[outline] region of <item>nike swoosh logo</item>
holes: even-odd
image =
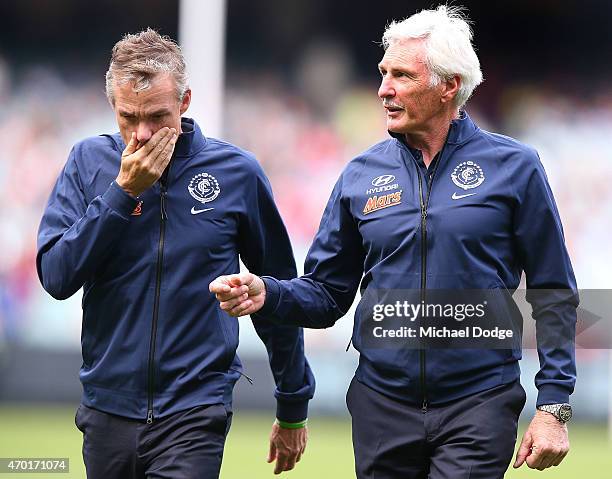
[[[191,212],[192,215],[195,215],[204,212],[209,211],[214,209],[214,207],[202,209],[200,210],[196,210],[195,207],[192,207]]]
[[[477,194],[475,193],[465,194],[461,195],[457,195],[457,194],[455,191],[451,197],[451,199],[456,200],[471,196]]]

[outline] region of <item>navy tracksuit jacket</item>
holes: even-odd
[[[56,299],[65,299],[83,287],[82,364],[83,403],[87,406],[129,418],[161,417],[199,405],[231,402],[232,388],[242,371],[237,355],[238,321],[221,311],[208,286],[216,276],[239,272],[239,254],[250,271],[289,279],[297,274],[288,236],[273,200],[268,180],[252,155],[228,143],[204,137],[194,120],[185,119],[171,162],[163,178],[135,200],[114,183],[125,146],[119,134],[91,137],[75,145],[51,195],[39,228],[37,264],[39,277],[45,289]],[[315,382],[303,351],[303,334],[301,328],[274,324],[262,315],[256,315],[255,328],[265,344],[276,383],[277,418],[294,423],[306,418],[308,400],[313,397]]]
[[[371,290],[422,290],[446,289],[499,290],[511,293],[518,287],[524,271],[537,334],[541,368],[535,379],[539,391],[537,405],[567,402],[574,387],[576,371],[574,345],[577,299],[575,279],[565,245],[559,216],[543,167],[535,150],[507,137],[483,131],[463,111],[460,119],[453,121],[444,148],[427,170],[418,151],[412,149],[399,137],[380,142],[347,164],[335,186],[305,263],[305,275],[297,279],[280,280],[265,276],[268,297],[261,312],[280,322],[316,328],[328,327],[347,312],[359,286],[363,297]],[[360,330],[367,315],[362,301],[356,310],[352,342],[361,355],[356,377],[368,386],[393,397],[419,404],[439,404],[518,380],[521,349],[420,349],[373,347],[364,344]],[[533,294],[542,289],[567,291],[561,300],[550,301],[551,295]],[[557,333],[567,341],[544,341]]]

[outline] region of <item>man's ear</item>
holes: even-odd
[[[452,102],[457,94],[459,89],[461,86],[461,78],[459,75],[455,75],[448,79],[447,79],[442,82],[442,89],[441,102],[444,103]]]
[[[190,104],[191,100],[191,90],[187,89],[182,100],[180,107],[180,114],[183,115],[187,110]]]

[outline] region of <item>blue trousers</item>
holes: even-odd
[[[232,413],[222,404],[196,407],[157,419],[151,424],[106,413],[82,405],[78,408],[75,419],[76,426],[83,434],[83,457],[89,479],[218,479],[226,436],[230,426]]]
[[[525,403],[525,392],[519,382],[497,387],[440,406],[429,406],[425,413],[420,406],[400,402],[372,389],[353,378],[347,394],[347,405],[352,417],[352,433],[357,479],[492,479],[503,478],[512,458],[516,441],[518,417]]]

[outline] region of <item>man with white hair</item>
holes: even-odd
[[[328,327],[347,312],[359,286],[363,296],[356,311],[352,342],[360,354],[359,365],[346,397],[352,418],[356,473],[358,478],[501,479],[510,463],[516,439],[518,418],[526,399],[519,380],[520,343],[464,343],[464,349],[439,347],[427,350],[429,328],[410,328],[402,321],[402,303],[372,305],[371,297],[416,297],[413,320],[423,323],[428,319],[423,312],[441,290],[490,292],[494,303],[468,304],[452,313],[449,320],[462,324],[466,311],[483,310],[480,329],[512,318],[517,311],[509,293],[517,288],[524,271],[536,326],[541,369],[534,379],[539,390],[536,413],[523,438],[514,464],[540,469],[558,465],[569,451],[566,423],[572,415],[568,402],[575,383],[574,343],[577,299],[575,281],[554,200],[536,151],[508,137],[480,130],[462,108],[482,78],[468,22],[459,8],[441,6],[390,24],[383,35],[385,54],[379,65],[381,83],[378,94],[386,111],[387,128],[392,138],[371,147],[348,164],[335,186],[305,263],[305,275],[288,281],[245,273],[217,278],[210,286],[224,309],[234,316],[263,312],[279,322],[317,328]],[[543,289],[556,289],[558,296],[534,294]],[[374,316],[372,312],[389,314],[392,320]],[[409,341],[418,330],[420,341]],[[461,333],[458,327],[448,335]]]
[[[219,475],[225,440],[232,418],[232,388],[243,372],[237,353],[238,322],[224,313],[206,287],[217,275],[239,272],[239,256],[251,270],[288,279],[297,276],[289,238],[273,200],[269,182],[253,155],[225,142],[204,136],[195,120],[183,117],[191,98],[183,55],[177,43],[149,29],[126,36],[115,45],[106,78],[106,93],[116,116],[119,132],[85,139],[74,146],[52,192],[39,229],[37,267],[42,286],[56,299],[66,299],[83,287],[82,364],[80,375],[84,393],[74,421],[83,434],[83,455],[88,477],[109,479],[172,478],[214,479]],[[306,421],[308,402],[314,392],[314,379],[304,353],[302,329],[294,326],[273,324],[263,315],[257,315],[256,330],[266,347],[276,385],[277,421],[272,425],[268,462],[275,462],[275,474],[292,469],[303,454],[307,439]]]

